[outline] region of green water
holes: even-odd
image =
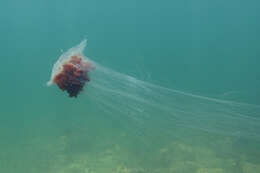
[[[115,70],[158,85],[200,95],[255,105],[260,104],[260,58],[260,34],[259,11],[260,5],[258,1],[218,1],[214,2],[202,0],[197,1],[185,0],[172,1],[168,0],[158,1],[138,0],[110,1],[100,0],[92,1],[76,0],[72,1],[44,0],[7,1],[3,0],[0,4],[0,44],[2,65],[0,69],[1,74],[0,125],[0,173],[161,173],[260,173],[260,136],[250,137],[201,130],[200,127],[192,128],[177,126],[173,123],[171,128],[158,127],[159,131],[148,124],[128,124],[125,116],[110,116],[106,114],[100,114],[95,106],[95,102],[83,94],[77,99],[71,99],[55,86],[47,88],[46,83],[49,79],[53,64],[61,54],[61,50],[65,51],[85,38],[88,38],[88,45],[84,53],[96,62]],[[255,110],[254,117],[259,120],[260,112]],[[171,133],[171,135],[164,135],[163,130]],[[254,132],[260,134],[259,128]],[[89,88],[85,88],[86,94]]]

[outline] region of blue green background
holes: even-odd
[[[66,50],[86,38],[89,42],[84,53],[93,60],[115,70],[155,84],[201,95],[259,105],[260,97],[260,58],[260,43],[259,2],[255,0],[248,1],[236,0],[225,1],[187,0],[164,0],[160,1],[150,0],[115,0],[111,1],[99,0],[60,0],[26,0],[22,1],[14,0],[1,0],[0,5],[0,47],[1,53],[0,146],[0,172],[11,173],[25,173],[36,172],[65,173],[69,172],[80,173],[145,173],[169,173],[175,172],[218,173],[222,172],[249,173],[260,172],[260,163],[259,142],[255,139],[245,139],[202,132],[194,132],[190,129],[179,129],[175,131],[178,137],[153,144],[155,136],[147,137],[141,141],[134,136],[128,136],[124,133],[120,133],[112,127],[109,118],[103,119],[97,115],[93,116],[86,115],[88,111],[88,102],[85,98],[71,99],[54,87],[46,87],[46,83],[49,79],[53,64],[61,54],[61,50]]]

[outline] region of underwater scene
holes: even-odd
[[[1,0],[0,5],[0,47],[2,51],[1,57],[0,142],[0,173],[260,173],[260,22],[260,2],[254,0],[244,1],[168,0],[116,0],[112,1],[98,0],[51,1],[47,0]]]

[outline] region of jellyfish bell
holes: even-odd
[[[82,90],[86,82],[89,82],[90,80],[88,73],[90,70],[89,66],[89,62],[84,62],[84,60],[79,56],[74,55],[74,56],[70,57],[72,58],[61,67],[63,67],[62,71],[55,76],[53,80],[58,86],[61,90],[66,90],[69,94],[70,97],[77,97],[78,93]]]
[[[50,80],[47,84],[49,86],[53,84],[57,84],[60,89],[64,91],[68,91],[69,97],[77,97],[80,91],[81,92],[82,91],[86,83],[90,81],[90,78],[88,74],[94,67],[93,63],[86,57],[84,56],[83,51],[86,45],[86,40],[83,40],[79,45],[74,47],[70,49],[66,52],[61,55],[58,60],[54,65],[52,71],[51,79]]]

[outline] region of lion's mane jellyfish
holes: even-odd
[[[104,117],[115,122],[121,122],[118,125],[127,129],[137,135],[153,135],[157,136],[168,135],[175,135],[175,132],[182,129],[196,129],[214,133],[242,137],[249,137],[260,140],[260,109],[260,105],[253,105],[246,103],[240,103],[233,101],[224,100],[196,95],[182,91],[166,88],[162,86],[139,80],[131,76],[117,72],[113,70],[95,62],[84,56],[83,51],[86,45],[86,39],[78,45],[71,48],[60,56],[58,60],[53,66],[51,78],[47,85],[57,84],[60,89],[68,92],[70,97],[76,97],[87,83],[88,88],[87,99],[93,101],[87,103],[95,105],[93,111],[98,115],[106,115]],[[90,77],[93,78],[90,83]]]
[[[68,50],[68,51],[62,54],[59,59],[55,64],[53,68],[51,80],[48,83],[48,85],[55,84],[57,84],[60,89],[64,91],[67,91],[70,97],[77,97],[80,91],[82,91],[85,84],[90,81],[90,78],[88,74],[93,68],[92,64],[83,54],[84,47],[86,46],[86,41],[84,40],[81,44]]]

